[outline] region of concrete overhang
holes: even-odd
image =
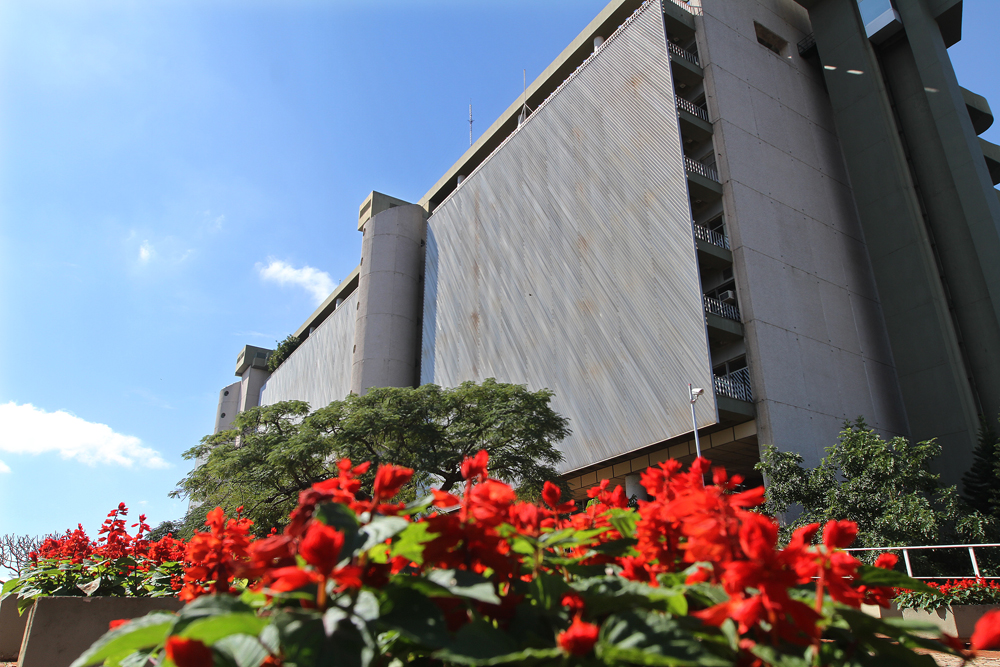
[[[979,141],[980,147],[982,151],[988,168],[993,186],[1000,184],[1000,147],[979,137]]]
[[[317,327],[336,309],[336,302],[338,298],[345,298],[356,289],[359,281],[360,264],[344,279],[301,326],[292,334],[301,339],[308,337],[310,329]]]
[[[991,127],[994,121],[994,117],[988,102],[985,98],[962,87],[960,87],[964,102],[966,106],[975,131],[977,135],[981,134]]]
[[[267,360],[273,350],[250,345],[246,345],[238,355],[235,376],[242,376],[248,368],[266,368]]]

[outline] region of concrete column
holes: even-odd
[[[365,222],[359,280],[352,376],[352,393],[363,394],[371,387],[394,387],[417,386],[420,338],[420,320],[422,309],[422,288],[420,280],[423,259],[424,209],[416,204],[397,206],[384,210]]]
[[[626,496],[629,500],[634,496],[639,500],[648,500],[649,498],[645,488],[641,484],[641,476],[637,473],[625,475],[625,490]]]
[[[230,428],[234,419],[240,408],[241,398],[241,382],[235,382],[220,391],[216,415],[215,427],[213,433],[216,434]]]

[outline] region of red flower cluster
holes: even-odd
[[[196,533],[189,542],[186,549],[186,557],[190,564],[185,570],[183,587],[179,595],[181,600],[189,601],[201,595],[218,592],[227,593],[235,576],[234,565],[246,558],[251,539],[249,532],[252,522],[248,519],[238,517],[227,521],[222,509],[218,507],[207,514],[206,525],[210,528],[209,532]]]

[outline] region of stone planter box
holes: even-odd
[[[108,630],[110,621],[125,618],[136,618],[157,610],[178,611],[184,604],[175,598],[62,597],[41,597],[36,600],[27,616],[27,624],[21,646],[18,667],[67,667]]]
[[[18,600],[15,595],[0,601],[0,662],[13,662],[17,660],[25,629],[28,615],[27,611],[23,616],[18,614],[17,604]]]
[[[871,615],[882,618],[900,618],[932,623],[936,625],[944,632],[967,642],[973,633],[975,625],[981,616],[990,610],[1000,609],[999,605],[958,605],[951,607],[947,607],[932,611],[927,611],[908,609],[900,610],[893,604],[888,610],[875,606],[864,605],[862,610]]]

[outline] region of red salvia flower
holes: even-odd
[[[578,614],[568,629],[558,635],[557,642],[564,651],[573,655],[580,656],[588,654],[592,649],[597,640],[599,629],[596,625],[582,621]]]
[[[166,656],[179,667],[212,667],[214,661],[211,649],[199,640],[176,637],[171,636],[166,641]]]
[[[344,534],[324,524],[314,522],[309,527],[299,546],[299,554],[323,576],[328,577],[336,567],[340,557],[340,552],[344,543]]]
[[[976,624],[971,640],[971,650],[978,651],[996,649],[1000,649],[1000,610],[992,610],[983,615]]]
[[[413,469],[391,465],[380,465],[375,476],[373,487],[373,506],[381,502],[392,499],[399,491],[402,486],[411,480],[414,473]]]

